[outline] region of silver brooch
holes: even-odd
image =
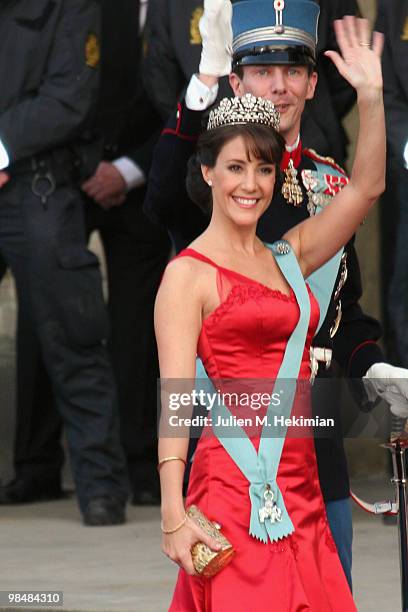
[[[284,241],[280,241],[273,245],[273,249],[277,254],[281,255],[285,255],[289,253],[291,249],[288,243]]]

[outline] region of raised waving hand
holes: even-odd
[[[326,51],[325,55],[331,59],[342,76],[355,88],[358,93],[370,90],[382,90],[383,82],[381,68],[381,58],[384,41],[384,35],[375,31],[371,37],[371,31],[368,21],[364,19],[359,19],[351,16],[347,16],[341,20],[335,20],[334,25],[337,40],[341,54],[334,51]]]

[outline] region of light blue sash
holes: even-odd
[[[300,311],[299,320],[287,343],[282,363],[272,392],[261,437],[258,454],[244,430],[238,426],[219,426],[218,422],[230,423],[231,413],[223,403],[215,404],[212,411],[213,432],[250,484],[249,491],[251,502],[250,535],[266,543],[268,540],[275,541],[292,533],[294,528],[286,509],[283,497],[276,481],[279,464],[287,430],[285,422],[290,416],[296,391],[296,385],[302,360],[310,319],[310,301],[305,282],[295,255],[287,242],[282,240],[266,246],[271,250],[280,269],[294,292]],[[321,309],[319,327],[325,318],[341,258],[341,252],[312,275],[308,281],[318,301]],[[201,361],[197,359],[197,385],[210,383]],[[274,393],[279,395],[280,403],[278,410],[271,400]]]
[[[313,273],[307,278],[307,283],[319,304],[320,312],[320,316],[318,325],[316,329],[315,336],[319,331],[326,317],[338,272],[343,251],[342,248],[336,255]]]
[[[319,304],[320,310],[320,320],[315,335],[318,333],[325,319],[332,295],[340,264],[341,259],[344,249],[342,248],[339,252],[307,278],[307,282]],[[329,173],[334,176],[343,177],[345,176],[336,169],[332,167],[328,169],[327,165],[313,160],[316,167],[316,173],[319,185],[318,190],[323,191],[326,187],[324,180],[324,175]],[[316,212],[318,215],[323,209],[318,206]]]

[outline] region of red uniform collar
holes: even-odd
[[[283,172],[288,166],[290,160],[292,159],[295,168],[297,168],[301,162],[302,148],[302,143],[299,139],[299,143],[295,150],[289,152],[285,149],[280,167]]]

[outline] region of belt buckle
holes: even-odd
[[[33,194],[41,199],[41,202],[44,208],[46,208],[47,200],[55,191],[56,187],[55,179],[52,173],[47,168],[44,163],[37,164],[36,160],[33,157],[32,164],[32,168],[34,171],[34,175],[31,184],[31,189]],[[43,171],[39,170],[38,165]]]

